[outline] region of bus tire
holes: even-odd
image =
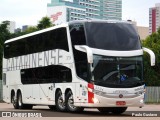
[[[73,95],[71,91],[69,91],[66,95],[65,101],[66,99],[65,104],[66,102],[66,108],[68,112],[82,112],[84,109],[85,108],[79,107],[74,106],[74,102]]]
[[[19,91],[17,99],[18,104],[18,108],[21,109],[32,109],[33,105],[27,104],[23,104],[22,97],[21,91],[20,93]]]
[[[22,95],[20,91],[17,96],[18,107],[19,109],[23,109],[24,107],[22,100]]]
[[[96,108],[102,113],[109,113],[110,112],[109,107],[104,107],[100,108]]]
[[[114,114],[121,114],[125,112],[127,108],[128,107],[113,107],[109,110]]]
[[[13,105],[14,109],[18,109],[19,108],[17,99],[15,98],[15,94],[12,94],[11,97],[11,102]]]
[[[56,94],[55,100],[56,106],[57,111],[61,111],[62,112],[66,111],[66,108],[65,103],[63,99],[62,92],[60,91],[59,90]]]

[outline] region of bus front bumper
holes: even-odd
[[[107,98],[102,96],[96,95],[94,95],[93,103],[84,102],[80,103],[75,103],[75,106],[88,107],[143,107],[144,105],[144,94],[137,97],[133,98]]]

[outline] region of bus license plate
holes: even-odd
[[[116,101],[116,105],[118,106],[122,106],[126,105],[126,102],[124,101]]]

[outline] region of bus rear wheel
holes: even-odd
[[[66,107],[67,111],[72,112],[81,112],[85,109],[81,107],[78,107],[74,106],[74,102],[73,95],[71,91],[69,91],[66,95]]]
[[[32,109],[33,105],[27,104],[23,104],[22,99],[22,95],[19,91],[17,100],[18,108],[21,109]]]
[[[12,94],[11,97],[11,102],[13,105],[14,109],[18,109],[19,108],[17,98],[16,100],[15,94]]]
[[[61,111],[62,112],[66,111],[66,107],[65,104],[62,94],[61,90],[60,92],[59,90],[56,94],[55,100],[56,106],[57,111]]]

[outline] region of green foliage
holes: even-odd
[[[37,27],[33,26],[29,26],[31,27],[28,27],[24,33],[26,34],[34,32],[38,30]]]
[[[11,38],[13,38],[27,34],[38,31],[39,30],[40,30],[50,27],[54,26],[50,20],[51,19],[47,17],[43,17],[39,22],[37,26],[31,26],[27,28],[24,32],[19,32],[12,34],[11,33]]]
[[[27,33],[23,32],[19,32],[21,31],[11,34],[11,38],[13,38],[21,36]]]
[[[38,30],[40,30],[53,26],[51,20],[50,22],[50,18],[46,17],[43,17],[39,22],[37,26]]]
[[[20,36],[34,32],[38,30],[37,27],[33,26],[31,26],[27,28],[24,32],[19,32],[21,31],[11,34],[11,38],[19,37]]]
[[[11,35],[7,28],[7,27],[9,24],[9,22],[7,21],[3,21],[0,25],[0,43],[2,44],[6,39],[10,39],[10,35]]]
[[[10,35],[11,35],[7,28],[7,27],[9,23],[8,21],[5,21],[1,23],[0,26],[0,80],[2,77],[2,71],[1,73],[2,69],[2,63],[3,49],[3,45],[5,40],[10,39]]]
[[[155,53],[156,57],[156,65],[153,67],[150,66],[150,58],[148,54],[144,54],[144,79],[146,83],[147,86],[160,86],[160,28],[157,33],[154,33],[147,37],[146,40],[144,40],[142,44],[143,44],[143,46],[150,49]]]

